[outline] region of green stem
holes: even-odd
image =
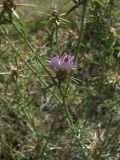
[[[81,44],[83,35],[83,32],[85,24],[85,20],[87,9],[87,1],[89,0],[85,0],[84,5],[83,3],[82,11],[81,22],[79,34],[77,45],[76,55],[75,56],[75,60],[76,60],[78,55]]]
[[[66,90],[65,95],[62,89],[61,85],[60,83],[58,87],[60,91],[60,93],[62,96],[62,105],[64,109],[64,111],[68,120],[68,124],[71,129],[73,133],[73,135],[75,135],[78,140],[79,145],[81,149],[83,157],[84,157],[84,160],[87,160],[88,159],[86,154],[85,153],[85,152],[79,138],[77,137],[75,131],[73,122],[70,114],[68,109],[66,105],[66,95],[68,87]]]
[[[25,41],[28,46],[34,55],[37,55],[34,57],[36,57],[43,68],[50,78],[52,79],[53,83],[56,83],[55,79],[53,78],[50,72],[42,61],[38,56],[36,53],[38,52],[35,52],[32,46],[28,40],[24,31],[22,30],[20,31],[15,24],[14,22],[13,25],[13,26],[21,36]],[[23,33],[23,34],[22,35],[22,33]]]
[[[61,84],[59,85],[60,93],[62,96],[62,105],[64,109],[64,111],[67,117],[69,126],[72,126],[73,128],[73,124],[71,116],[66,105],[66,94],[64,94],[62,89]]]
[[[37,71],[36,71],[31,67],[27,61],[25,61],[25,60],[20,53],[20,51],[18,51],[15,47],[11,42],[7,36],[6,35],[4,31],[3,32],[4,28],[3,27],[3,31],[1,27],[1,31],[5,38],[9,43],[14,50],[15,51],[18,53],[19,52],[19,56],[22,60],[28,67],[37,77],[37,79],[38,77],[40,81],[47,87],[48,87],[48,89],[53,96],[61,103],[62,103],[62,100],[57,96],[58,95],[54,93],[48,86],[48,85],[45,80],[44,80],[38,75]]]

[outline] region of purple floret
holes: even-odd
[[[55,56],[57,57],[53,57],[51,61],[50,60],[50,64],[54,69],[58,70],[67,71],[72,70],[76,70],[77,68],[77,67],[73,60],[74,60],[74,56],[68,55],[64,55],[60,57]]]

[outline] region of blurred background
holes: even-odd
[[[5,19],[0,15],[0,104],[0,160],[120,160],[120,4],[118,0],[73,0],[69,1],[65,0],[15,0],[15,4],[31,4],[27,6],[18,6],[15,10],[19,17],[13,14],[12,21],[8,23]],[[68,79],[62,85],[64,91],[68,86],[68,92],[66,100],[66,105],[72,120],[72,126],[65,112],[63,103],[64,97],[59,92],[59,87],[52,82],[51,78],[46,71],[46,68],[57,82],[56,73],[50,67],[49,62],[54,55],[61,55],[65,53],[75,56],[77,54],[77,62],[78,70],[68,74]],[[62,104],[58,102],[59,97],[62,101]],[[4,10],[1,6],[0,13]],[[56,12],[58,16],[54,16]],[[54,95],[55,93],[58,98]]]

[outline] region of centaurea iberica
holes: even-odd
[[[65,71],[76,70],[77,68],[77,67],[73,60],[74,60],[74,56],[68,55],[64,55],[60,57],[59,56],[53,57],[50,62],[51,67],[58,71]]]
[[[55,70],[56,76],[56,77],[60,83],[66,79],[68,79],[67,73],[69,72],[67,71],[77,70],[77,66],[74,61],[74,56],[68,55],[69,54],[65,54],[62,56],[56,56],[52,58],[50,62],[50,66]]]

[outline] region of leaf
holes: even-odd
[[[13,13],[15,16],[15,18],[16,16],[19,20],[20,18],[16,11],[12,8]]]
[[[68,0],[63,4],[65,5],[69,3],[69,2],[73,0]]]
[[[59,27],[60,24],[60,21],[57,21],[56,19],[56,23]]]
[[[68,12],[66,12],[65,16],[66,16],[76,9],[77,7],[78,9],[79,5],[74,5],[73,7],[68,10]]]

